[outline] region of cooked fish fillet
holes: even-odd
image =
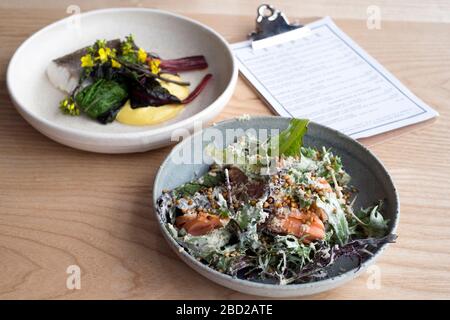
[[[78,84],[81,68],[80,60],[82,56],[86,54],[87,50],[87,46],[74,52],[56,59],[50,62],[47,68],[46,72],[49,79],[53,86],[65,92],[70,93],[75,89]],[[115,48],[116,50],[120,48],[120,39],[115,39],[107,42],[107,46],[111,48]]]

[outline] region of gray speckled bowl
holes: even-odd
[[[340,258],[333,264],[329,278],[309,283],[289,285],[277,285],[254,282],[234,278],[216,271],[198,261],[180,247],[178,243],[170,236],[160,218],[156,213],[156,201],[164,189],[172,189],[208,171],[208,164],[176,164],[174,159],[181,149],[187,145],[194,148],[193,139],[204,137],[211,133],[211,128],[208,128],[184,140],[175,147],[160,167],[154,182],[153,199],[154,211],[160,224],[161,230],[169,244],[184,262],[207,278],[226,287],[248,294],[272,297],[288,297],[308,295],[317,293],[332,289],[354,278],[375,262],[375,260],[388,245],[381,246],[372,257],[364,261],[358,270],[356,261],[346,258]],[[389,221],[389,232],[395,232],[399,218],[399,201],[395,187],[388,173],[379,160],[367,149],[356,141],[341,133],[316,123],[310,123],[307,134],[304,139],[304,145],[309,146],[332,148],[335,153],[341,156],[345,168],[352,178],[352,183],[359,191],[355,207],[368,206],[380,199],[385,199],[384,215]],[[223,133],[227,129],[278,129],[283,130],[288,126],[290,119],[281,117],[255,117],[245,121],[229,120],[221,122],[212,127],[218,129]],[[204,148],[209,142],[203,142]],[[233,141],[225,141],[226,145]]]

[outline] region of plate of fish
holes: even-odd
[[[10,62],[7,73],[7,86],[13,102],[20,114],[36,129],[53,140],[72,147],[93,152],[114,153],[143,152],[172,143],[176,138],[192,131],[196,123],[203,124],[213,119],[222,109],[230,99],[237,81],[237,68],[228,44],[217,32],[194,20],[159,10],[136,8],[116,8],[86,12],[74,18],[69,17],[49,25],[28,38],[16,51]]]

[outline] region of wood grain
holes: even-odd
[[[295,17],[322,16],[329,15],[336,19],[367,19],[367,8],[375,6],[379,8],[383,21],[443,22],[450,22],[450,2],[446,0],[402,0],[304,0],[272,0],[268,2],[280,9],[294,19]],[[97,8],[114,7],[148,7],[167,10],[184,14],[209,14],[242,15],[255,16],[256,7],[262,3],[260,0],[233,0],[229,1],[217,0],[191,0],[187,2],[182,2],[178,0],[98,0],[94,1],[88,0],[61,0],[57,1],[49,0],[40,0],[38,4],[34,4],[32,0],[5,0],[0,3],[0,8],[34,10],[38,8],[57,10],[64,12],[69,5],[77,5],[84,11]]]
[[[32,33],[49,23],[66,15],[64,3],[54,7],[43,1],[40,10],[34,2],[6,1],[0,4],[0,107],[0,299],[91,299],[144,299],[177,298],[200,299],[230,298],[243,299],[250,297],[214,284],[189,268],[170,251],[157,227],[151,208],[153,176],[170,148],[140,154],[120,155],[103,155],[79,151],[55,143],[31,128],[14,109],[6,91],[5,76],[7,63],[17,46]],[[377,262],[382,276],[380,289],[368,289],[368,273],[338,289],[311,297],[323,299],[422,298],[450,298],[450,292],[450,139],[450,45],[449,25],[442,23],[383,21],[381,30],[367,30],[364,20],[336,19],[337,24],[357,42],[391,71],[416,94],[440,112],[440,117],[435,121],[412,131],[408,129],[381,139],[366,142],[392,174],[399,191],[402,211],[397,244],[391,246]],[[244,4],[241,12],[239,2],[228,1],[227,7],[214,12],[210,5],[196,1],[188,15],[215,28],[231,42],[242,40],[245,34],[253,28],[253,12],[244,11],[256,5]],[[241,79],[232,100],[215,122],[242,114],[270,114],[269,110]],[[67,290],[66,285],[66,268],[74,263],[82,269],[81,290]],[[172,1],[165,1],[168,9],[186,10]],[[317,11],[309,10],[320,15],[338,5],[333,3]],[[409,1],[411,12],[420,10],[419,4]],[[162,0],[143,4],[163,7]],[[436,2],[437,6],[449,7],[449,2]],[[303,20],[313,19],[315,14],[301,16]],[[345,8],[350,8],[356,1],[348,1]],[[433,11],[424,7],[424,12]]]

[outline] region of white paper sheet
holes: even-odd
[[[354,42],[327,17],[308,25],[312,32],[308,36],[256,50],[252,48],[250,40],[232,45],[239,68],[244,77],[252,84],[266,102],[281,116],[307,118],[338,130],[356,138],[367,137],[432,118],[439,114],[412,93],[381,65]]]

